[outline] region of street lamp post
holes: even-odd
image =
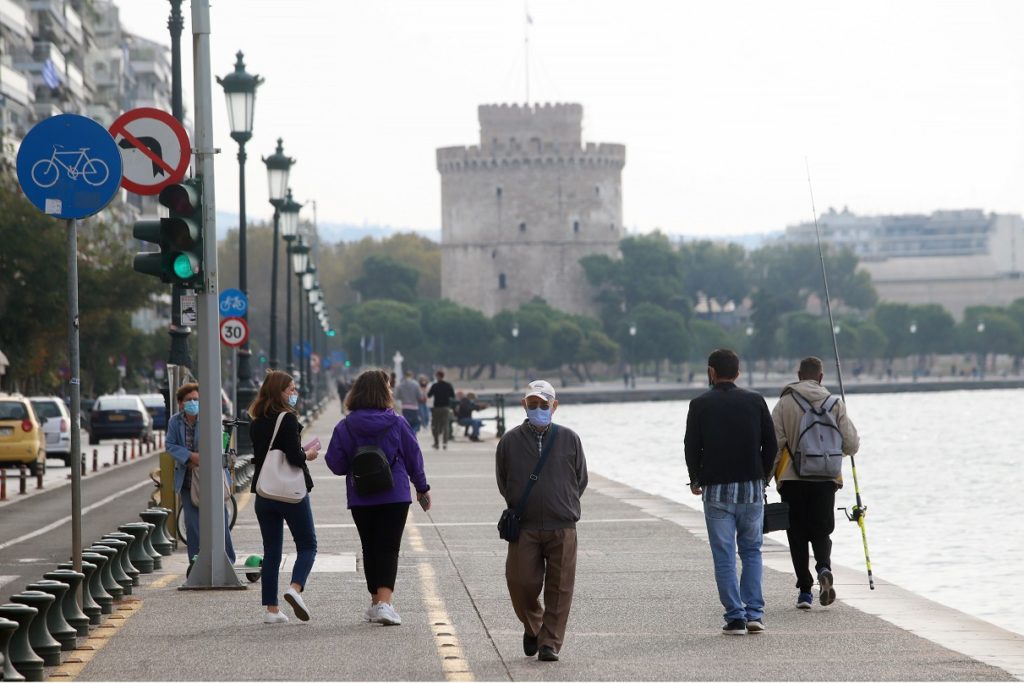
[[[298,319],[297,331],[298,343],[298,358],[297,369],[301,374],[302,342],[302,312],[303,286],[305,275],[308,265],[310,248],[303,241],[300,235],[292,247],[292,269],[297,279],[297,285],[296,290],[298,298],[296,307]],[[294,376],[296,367],[288,372]]]
[[[302,287],[300,291],[299,322],[300,335],[299,348],[299,371],[301,376],[300,391],[300,397],[304,400],[308,394],[307,385],[309,380],[307,366],[305,361],[308,356],[305,348],[308,338],[306,331],[306,324],[303,320],[308,320],[309,316],[308,306],[309,294],[313,287],[315,279],[316,267],[307,261],[307,265],[302,278]]]
[[[300,272],[289,267],[295,265],[295,254],[293,244],[297,236],[299,220],[299,214],[302,204],[295,202],[292,197],[291,189],[289,188],[283,205],[280,210],[282,236],[287,245],[286,251],[288,255],[288,271],[285,278],[286,282],[286,318],[285,322],[286,338],[286,367],[289,374],[294,372],[292,349],[292,330],[291,321],[292,317],[291,286],[290,272]],[[302,262],[302,270],[305,270],[305,262]]]
[[[750,387],[754,387],[754,381],[756,369],[756,361],[752,358],[752,354],[749,353],[750,349],[750,345],[754,332],[754,328],[752,325],[748,325],[745,330],[745,333],[747,337],[747,348],[745,354],[748,358],[748,366],[750,370],[748,382]]]
[[[635,379],[635,339],[637,331],[637,327],[635,322],[631,322],[629,327],[630,343],[630,380],[631,388],[635,388],[636,384]]]
[[[518,342],[519,330],[518,323],[515,321],[511,332],[514,342],[513,362],[514,368],[514,391],[519,391],[518,376]]]
[[[278,366],[277,339],[277,278],[279,255],[279,240],[281,212],[285,199],[285,192],[288,187],[290,169],[296,160],[283,154],[283,139],[278,137],[276,152],[270,156],[263,158],[268,174],[269,201],[274,208],[272,250],[270,321],[270,367],[276,370]]]
[[[977,324],[976,330],[979,335],[979,356],[978,379],[983,379],[986,368],[988,351],[985,347],[984,333],[986,328],[985,323],[982,321]]]
[[[239,50],[234,71],[223,78],[218,77],[217,82],[224,88],[232,137],[239,145],[238,159],[239,163],[239,289],[247,295],[245,167],[246,156],[245,145],[252,135],[255,95],[257,87],[264,81],[260,76],[246,73],[242,54]],[[248,407],[256,392],[256,384],[252,379],[250,364],[251,352],[247,341],[238,351],[237,381],[239,402],[235,413],[240,417],[246,417]],[[253,449],[246,428],[238,431],[238,454],[249,454]],[[206,391],[219,391],[219,388],[205,388]]]

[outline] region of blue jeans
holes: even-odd
[[[192,504],[190,490],[190,486],[183,486],[180,492],[181,506],[184,510],[185,531],[188,557],[189,563],[199,553],[200,543],[200,533],[199,508]],[[230,562],[234,564],[236,557],[230,532],[227,506],[224,506],[225,552]]]
[[[480,429],[483,423],[482,420],[473,418],[460,418],[457,423],[462,426],[471,426],[471,433],[470,438],[475,439],[479,437]]]
[[[725,503],[704,501],[704,511],[720,600],[725,610],[724,617],[726,621],[741,620],[762,620],[764,611],[764,600],[762,592],[762,581],[763,569],[761,551],[763,536],[763,503]],[[737,545],[742,568],[738,582],[736,567]]]
[[[424,428],[428,427],[430,423],[430,410],[426,403],[421,403],[418,405],[418,409],[420,421],[420,425]]]
[[[415,434],[420,430],[420,414],[418,409],[407,409],[403,408],[401,412],[403,416],[409,424]]]
[[[300,503],[287,503],[268,499],[256,494],[254,507],[263,540],[262,589],[262,604],[266,606],[278,606],[278,580],[282,558],[283,538],[283,522],[287,523],[296,546],[297,556],[292,569],[291,583],[296,583],[304,589],[317,553],[317,541],[308,493]]]

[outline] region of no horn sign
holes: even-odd
[[[156,195],[166,186],[180,181],[184,178],[191,160],[191,148],[186,130],[171,114],[154,108],[137,108],[124,113],[110,126],[109,131],[120,149],[123,165],[122,186],[129,191],[142,195]]]

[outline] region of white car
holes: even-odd
[[[62,399],[54,396],[37,396],[29,398],[33,409],[42,425],[42,429],[45,436],[45,445],[47,456],[58,455],[64,460],[66,466],[71,464],[71,422],[70,413]]]

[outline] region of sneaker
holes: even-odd
[[[748,634],[747,623],[743,620],[736,619],[728,622],[722,629],[722,633],[725,635],[744,635]]]
[[[532,636],[526,631],[524,631],[523,638],[523,649],[525,655],[531,657],[537,654],[538,650],[538,640],[537,636]]]
[[[289,603],[296,617],[301,621],[309,621],[310,617],[309,613],[300,594],[290,587],[284,593],[284,600]]]
[[[833,575],[829,569],[823,569],[818,573],[819,589],[819,603],[823,606],[827,606],[833,603],[836,597],[836,593],[833,587]]]
[[[813,595],[809,592],[800,591],[796,606],[799,609],[810,610],[813,603]]]
[[[762,633],[766,630],[764,624],[762,620],[748,620],[746,624],[747,632],[751,634],[756,633]]]
[[[263,623],[268,624],[286,623],[289,621],[288,616],[281,612],[270,612],[268,611],[264,613]]]
[[[376,621],[386,626],[389,625],[401,625],[401,618],[390,603],[380,602],[377,606],[377,617]]]
[[[377,605],[373,604],[365,611],[364,615],[366,620],[367,621],[373,623],[377,622],[379,618],[377,612]]]

